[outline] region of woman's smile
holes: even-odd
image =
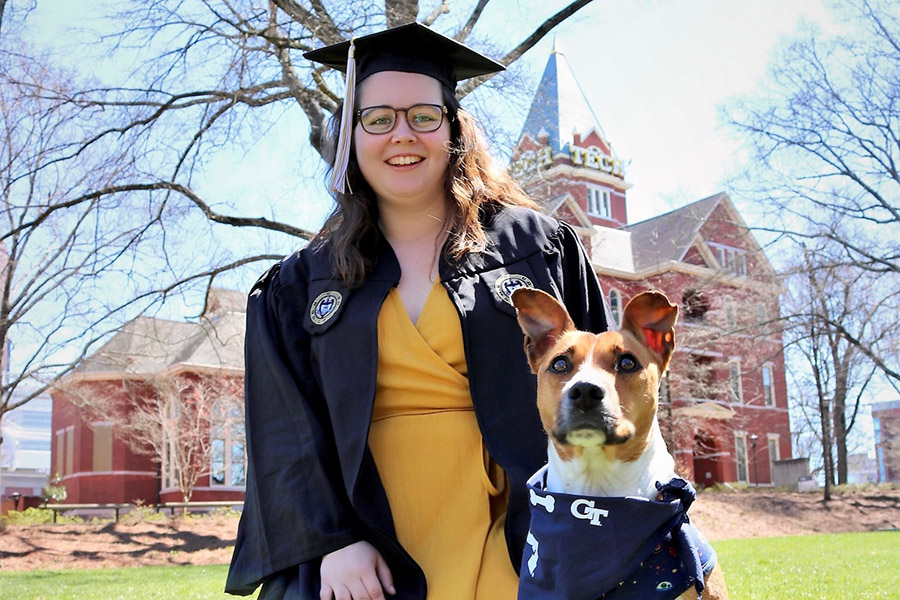
[[[395,156],[387,160],[388,164],[395,166],[408,166],[418,164],[424,160],[422,157],[413,155],[398,155],[400,156]]]

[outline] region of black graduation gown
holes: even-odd
[[[259,279],[249,296],[245,348],[245,391],[248,474],[245,503],[226,586],[228,593],[248,595],[265,582],[260,598],[319,599],[319,557],[357,541],[365,539],[378,549],[392,570],[398,600],[425,600],[425,576],[395,538],[388,501],[366,442],[374,399],[377,363],[377,318],[385,297],[400,279],[400,267],[388,243],[381,241],[375,267],[362,286],[351,291],[332,275],[326,247],[306,248],[286,258]],[[442,261],[439,278],[460,315],[473,407],[488,451],[509,477],[510,493],[505,530],[512,564],[519,567],[529,523],[526,481],[546,460],[547,443],[536,407],[536,381],[525,359],[522,334],[508,296],[515,287],[528,284],[552,294],[565,303],[577,327],[597,332],[607,329],[606,305],[590,261],[572,228],[531,209],[510,208],[486,218],[485,229],[491,241],[487,249],[456,264]]]

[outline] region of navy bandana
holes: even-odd
[[[714,568],[716,553],[688,518],[687,512],[696,495],[689,482],[677,477],[664,484],[658,483],[659,499],[654,501],[636,497],[614,498],[585,497],[544,491],[547,467],[543,467],[528,481],[532,519],[520,573],[518,600],[673,600],[693,585],[699,597],[704,587],[703,577]]]

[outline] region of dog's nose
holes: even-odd
[[[567,393],[573,407],[582,411],[587,412],[597,408],[604,398],[604,390],[600,387],[594,384],[586,382],[579,382],[572,386]]]

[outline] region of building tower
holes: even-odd
[[[511,170],[529,194],[543,205],[548,212],[557,214],[588,236],[595,225],[611,228],[621,228],[627,225],[626,191],[632,186],[625,181],[625,165],[614,151],[585,95],[567,62],[559,44],[555,43],[519,137],[518,145],[512,155]]]
[[[551,215],[570,224],[581,237],[602,286],[614,320],[618,321],[628,300],[646,289],[662,290],[672,302],[680,305],[677,351],[661,394],[660,415],[662,431],[683,475],[704,486],[735,481],[766,485],[776,484],[777,462],[792,455],[781,332],[767,325],[779,311],[775,272],[726,192],[721,192],[638,223],[629,223],[626,196],[631,184],[625,180],[625,163],[615,152],[558,44],[554,45],[511,158],[510,170],[525,190]]]

